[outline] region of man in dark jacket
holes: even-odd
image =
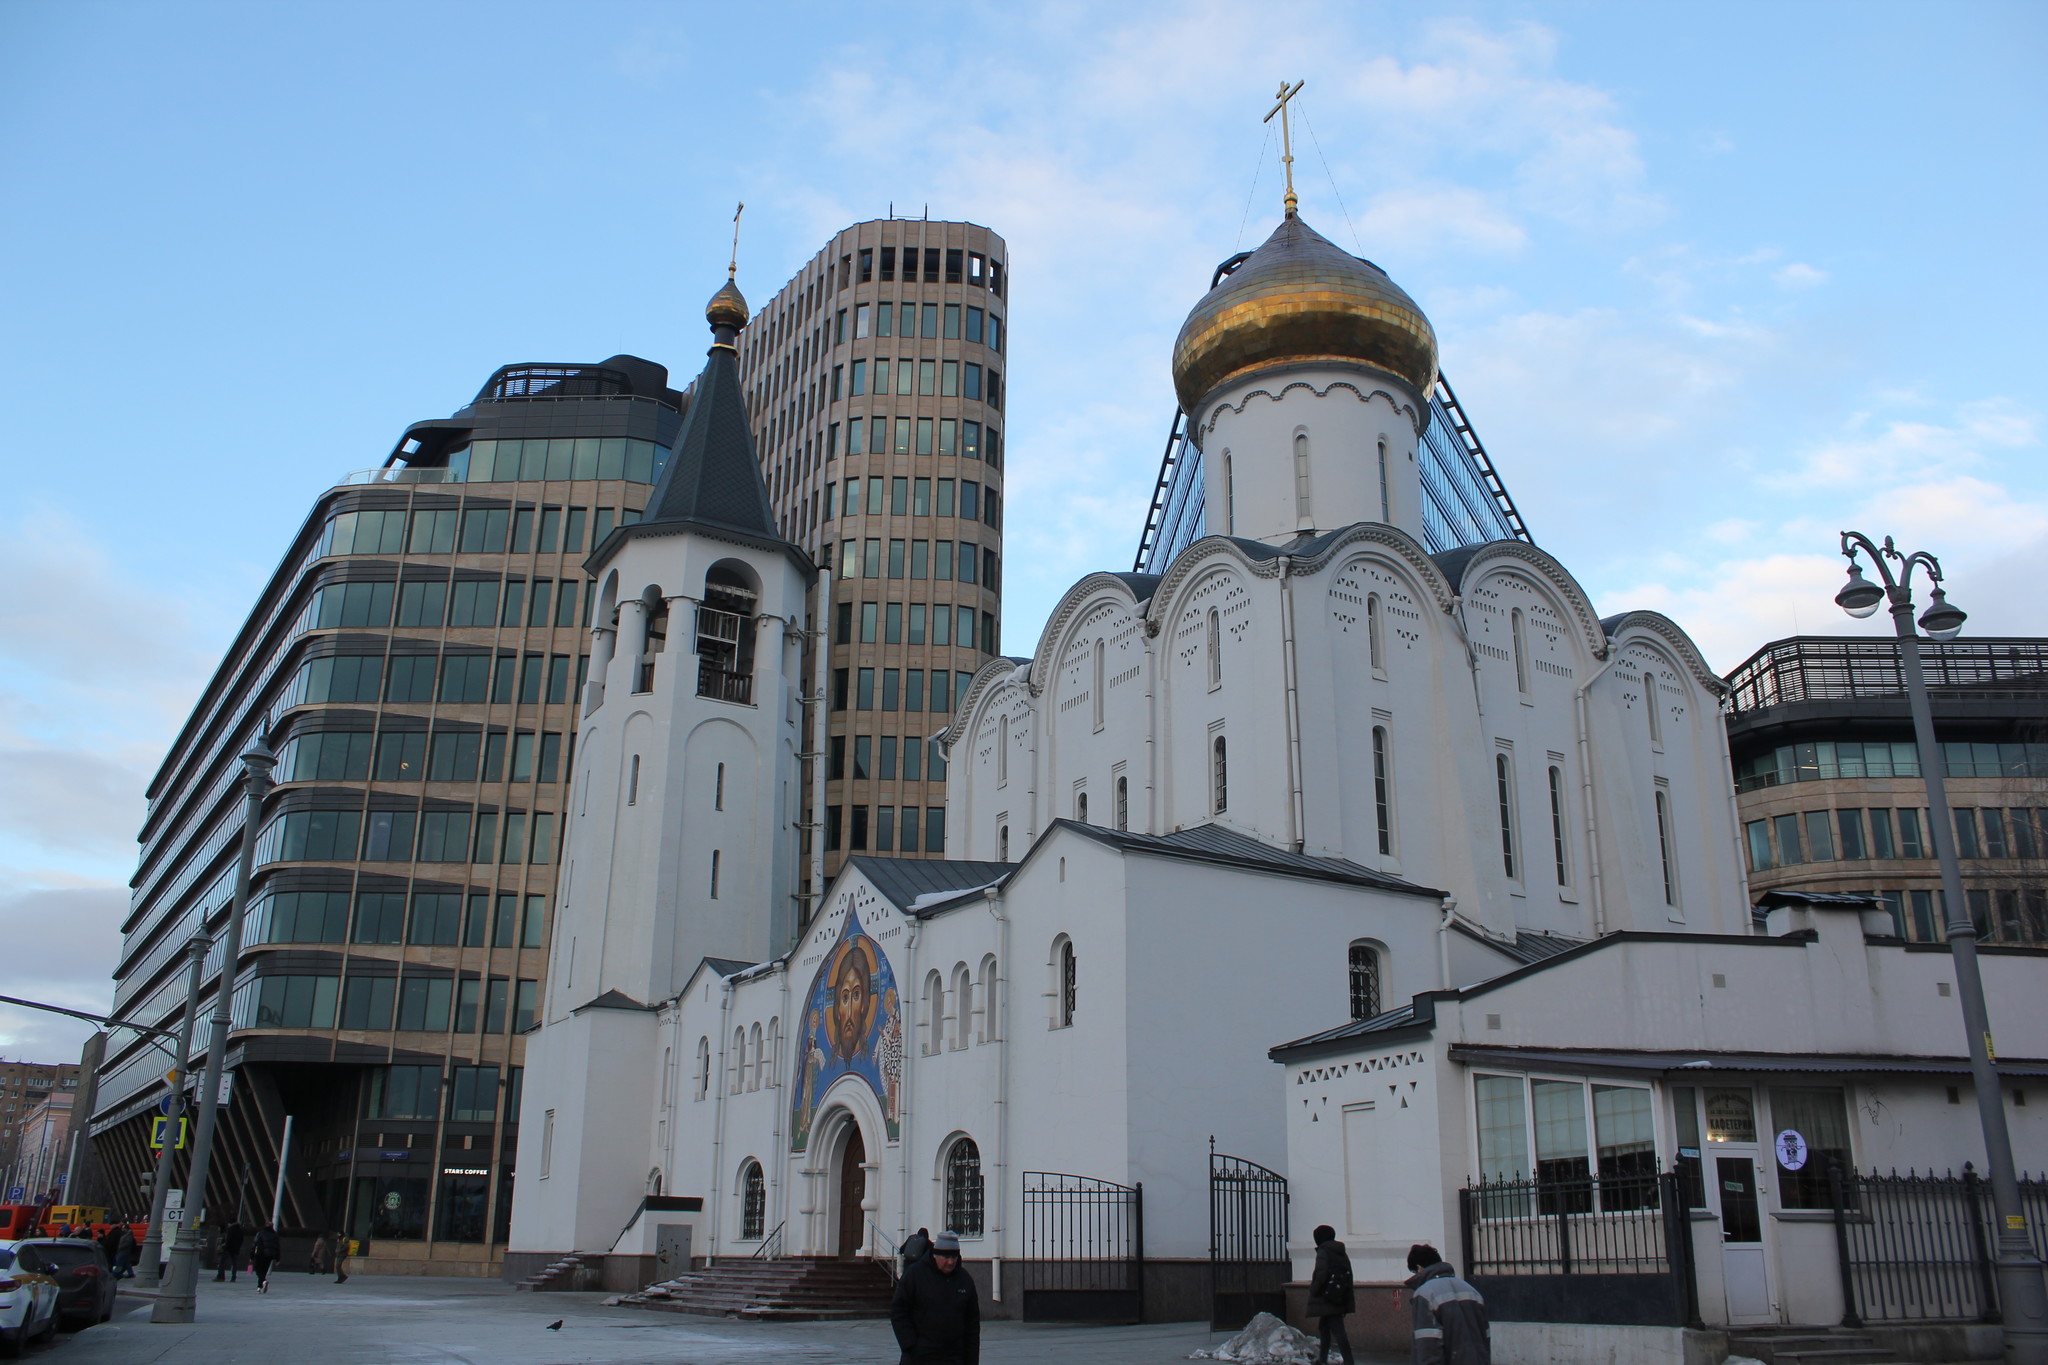
[[[900,1250],[901,1258],[901,1269],[906,1272],[929,1253],[933,1244],[927,1228],[921,1227],[906,1239]]]
[[[958,1239],[952,1232],[942,1232],[935,1240],[930,1254],[907,1270],[898,1282],[892,1303],[891,1322],[901,1350],[901,1365],[979,1365],[978,1299],[973,1281],[961,1265]]]
[[[251,1244],[251,1262],[259,1293],[267,1293],[269,1288],[269,1273],[272,1265],[281,1255],[280,1238],[272,1225],[266,1224],[254,1234]]]
[[[1355,1309],[1355,1294],[1352,1268],[1345,1245],[1337,1240],[1332,1226],[1322,1225],[1314,1230],[1313,1237],[1316,1247],[1316,1261],[1309,1288],[1306,1315],[1317,1320],[1319,1331],[1319,1365],[1333,1365],[1331,1349],[1334,1340],[1341,1352],[1340,1360],[1351,1365],[1353,1354],[1344,1319]]]
[[[244,1236],[244,1230],[238,1222],[231,1222],[221,1231],[217,1247],[216,1282],[238,1280],[238,1273]]]
[[[1414,1273],[1403,1283],[1411,1298],[1414,1365],[1491,1365],[1489,1324],[1482,1296],[1468,1283],[1460,1279],[1432,1245],[1416,1244],[1407,1255],[1407,1267]]]

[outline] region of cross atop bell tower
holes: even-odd
[[[1276,104],[1261,122],[1270,122],[1276,114],[1281,118],[1283,137],[1283,164],[1285,175],[1285,192],[1283,202],[1286,217],[1293,218],[1297,215],[1298,201],[1292,178],[1291,128],[1289,118],[1289,103],[1301,90],[1306,82],[1298,81],[1291,86],[1283,80],[1279,85]]]

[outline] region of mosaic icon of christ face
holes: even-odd
[[[833,974],[833,990],[828,1012],[828,1032],[835,1054],[850,1061],[860,1055],[874,1019],[876,1003],[871,984],[873,966],[863,944],[853,943],[847,945]]]

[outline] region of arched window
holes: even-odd
[[[673,1046],[664,1047],[661,1077],[661,1106],[665,1110],[671,1107],[673,1086],[672,1067]]]
[[[763,1170],[759,1162],[749,1158],[743,1169],[741,1180],[741,1201],[740,1240],[759,1241],[765,1236],[766,1188]]]
[[[1524,615],[1520,607],[1511,610],[1510,621],[1511,643],[1517,691],[1526,695],[1530,690],[1530,676],[1526,653],[1526,633]]]
[[[732,1040],[732,1050],[727,1061],[729,1077],[729,1093],[738,1094],[743,1090],[746,1070],[746,1040],[744,1028],[736,1028]]]
[[[1309,458],[1309,440],[1306,433],[1297,433],[1293,439],[1295,487],[1298,520],[1305,525],[1312,525]]]
[[[984,1178],[977,1144],[969,1137],[956,1138],[947,1150],[944,1165],[944,1227],[958,1236],[977,1237],[983,1234]]]
[[[1565,828],[1565,804],[1563,775],[1560,767],[1553,765],[1547,769],[1556,880],[1560,888],[1570,887],[1568,849]]]
[[[959,963],[953,971],[953,1014],[949,1045],[956,1050],[967,1047],[972,1034],[972,1023],[975,1007],[975,994],[973,978],[966,963]]]
[[[1099,732],[1104,729],[1105,721],[1106,659],[1106,642],[1098,638],[1094,644],[1091,694],[1094,731]]]
[[[1226,448],[1222,455],[1224,479],[1225,509],[1225,534],[1235,534],[1234,467],[1231,451]]]
[[[723,561],[707,571],[704,598],[697,610],[696,645],[699,658],[698,694],[724,701],[750,704],[756,635],[755,611],[759,596],[747,573],[729,561]]]
[[[926,1038],[923,1051],[925,1055],[933,1055],[942,1050],[945,1032],[945,987],[939,972],[935,969],[928,973],[925,985]]]
[[[1382,440],[1378,442],[1378,475],[1382,522],[1391,522],[1388,465],[1388,450],[1386,441]]]
[[[1655,744],[1661,744],[1661,719],[1658,686],[1653,669],[1645,667],[1642,679],[1650,739]]]
[[[1207,613],[1206,634],[1206,659],[1209,690],[1214,690],[1220,687],[1222,679],[1220,612],[1213,608]]]
[[[981,965],[978,998],[980,1002],[980,1024],[977,1038],[979,1042],[991,1042],[997,1040],[998,978],[997,961],[993,955],[985,957]]]
[[[637,796],[640,776],[641,758],[640,754],[635,754],[630,757],[629,771],[628,794],[627,805],[637,804]]]
[[[1358,942],[1350,945],[1348,957],[1350,1012],[1354,1021],[1375,1018],[1382,1010],[1380,955],[1377,949],[1366,943]]]
[[[711,1072],[710,1047],[708,1037],[700,1037],[697,1047],[695,1082],[695,1099],[704,1100],[708,1093]]]
[[[724,804],[726,765],[721,762],[716,765],[714,792],[714,809],[721,811],[725,808]]]
[[[778,1084],[779,1055],[781,1042],[779,1016],[771,1018],[768,1025],[765,1042],[765,1051],[761,1059],[764,1070],[762,1085],[772,1088]]]
[[[658,656],[664,651],[669,619],[669,606],[659,587],[651,585],[642,593],[643,614],[645,623],[636,676],[635,691],[644,693],[652,690]]]
[[[996,757],[997,767],[997,780],[999,787],[1007,782],[1009,765],[1009,721],[1006,715],[999,718],[997,753]]]
[[[1076,794],[1075,811],[1075,819],[1081,823],[1088,823],[1088,795],[1083,791]]]
[[[1662,866],[1664,897],[1667,906],[1677,907],[1677,873],[1673,847],[1673,833],[1669,800],[1665,791],[1659,790],[1654,793],[1658,837]]]
[[[1223,814],[1227,809],[1227,753],[1225,736],[1217,735],[1212,742],[1212,813]]]
[[[1512,772],[1509,756],[1504,753],[1496,753],[1496,768],[1497,803],[1504,873],[1511,881],[1518,878],[1514,821]]]
[[[1370,594],[1366,602],[1367,633],[1370,667],[1377,673],[1385,670],[1381,600],[1377,594]]]
[[[711,858],[709,899],[720,899],[720,883],[722,854],[722,850],[714,849]]]
[[[1378,850],[1382,856],[1392,856],[1392,834],[1390,758],[1388,733],[1384,726],[1375,726],[1372,731],[1373,778]]]
[[[1053,980],[1053,1028],[1069,1028],[1074,1024],[1074,1007],[1080,1003],[1080,971],[1074,959],[1074,941],[1061,934],[1058,949],[1052,957],[1057,974]]]
[[[998,861],[1007,862],[1010,856],[1009,849],[1010,844],[1009,835],[1009,828],[1006,824],[999,827],[998,834]]]
[[[1128,777],[1118,776],[1115,787],[1115,827],[1120,831],[1127,831],[1129,827],[1129,802]]]
[[[747,1084],[748,1091],[757,1090],[761,1087],[764,1064],[763,1034],[759,1022],[751,1026],[749,1033],[749,1049],[750,1057]]]

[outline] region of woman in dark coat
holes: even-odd
[[[1353,1273],[1345,1246],[1337,1240],[1332,1226],[1320,1225],[1314,1231],[1316,1257],[1305,1314],[1317,1320],[1320,1346],[1320,1365],[1334,1365],[1331,1350],[1333,1339],[1341,1351],[1341,1359],[1348,1365],[1354,1359],[1344,1318],[1356,1308]]]

